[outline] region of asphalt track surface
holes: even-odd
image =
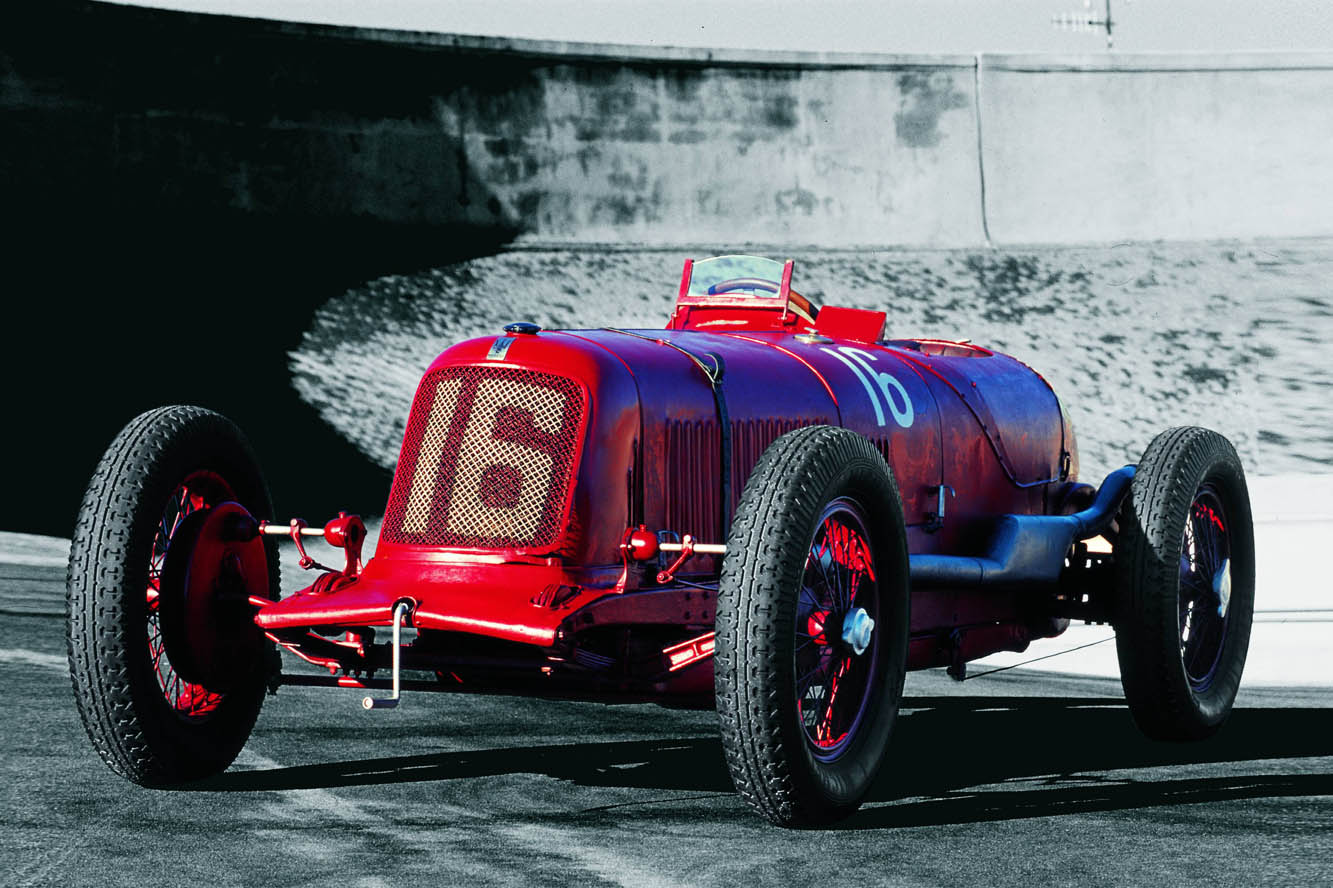
[[[56,614],[64,572],[55,566],[28,566],[0,570],[0,618],[6,629],[0,661],[5,737],[0,799],[0,886],[46,885],[603,886],[891,884],[896,885],[1310,885],[1333,884],[1333,692],[1325,689],[1247,689],[1223,734],[1197,745],[1157,745],[1138,736],[1113,681],[1014,670],[958,685],[937,672],[912,674],[888,766],[863,811],[832,830],[782,831],[755,818],[731,789],[711,713],[499,697],[417,694],[395,711],[364,712],[354,691],[286,687],[267,703],[249,744],[230,772],[205,783],[174,790],[139,789],[112,774],[93,753],[75,711],[65,664],[63,619]]]

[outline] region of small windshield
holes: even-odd
[[[728,255],[693,262],[688,294],[692,296],[704,296],[730,294],[745,296],[778,297],[785,264],[771,259],[745,255]]]

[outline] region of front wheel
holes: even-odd
[[[1159,740],[1199,740],[1214,733],[1228,717],[1238,690],[1248,648],[1254,604],[1254,546],[1251,509],[1243,469],[1234,448],[1223,436],[1203,428],[1182,426],[1159,434],[1147,448],[1119,517],[1120,536],[1116,546],[1117,584],[1116,644],[1124,690],[1133,718],[1146,735]]]
[[[715,664],[716,699],[726,760],[738,791],[759,814],[782,826],[818,825],[846,817],[861,804],[881,765],[902,694],[906,661],[908,621],[908,561],[901,501],[892,475],[879,452],[863,437],[845,429],[814,425],[779,437],[765,452],[745,486],[728,539],[717,602]]]
[[[273,515],[268,491],[249,446],[241,432],[223,416],[195,407],[167,407],[147,412],[132,420],[111,444],[89,482],[72,541],[67,579],[68,655],[77,706],[92,744],[113,771],[141,785],[163,785],[205,777],[223,771],[240,751],[256,720],[275,653],[254,624],[250,596],[277,598],[277,564],[263,541],[255,537],[254,519]]]

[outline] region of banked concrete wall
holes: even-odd
[[[878,246],[1332,235],[1333,54],[1206,57],[858,56],[594,46],[315,26],[51,0],[0,11],[1,184],[11,202],[174,213],[225,212],[284,219],[361,220],[494,231],[521,242],[634,242],[651,244]]]
[[[980,56],[978,73],[988,223],[992,237],[1001,243],[1310,236],[1333,232],[1333,54],[1247,53],[1230,55]]]

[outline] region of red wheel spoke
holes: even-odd
[[[1219,549],[1220,540],[1217,528],[1220,528],[1221,523],[1212,510],[1202,505],[1197,505],[1192,516],[1197,522],[1194,535],[1197,549],[1199,539],[1203,539],[1203,557],[1200,559],[1211,577],[1221,565],[1222,558]]]
[[[850,664],[850,657],[842,660],[836,673],[832,676],[825,715],[821,722],[824,734],[824,739],[828,739],[832,732],[837,694],[840,680]]]

